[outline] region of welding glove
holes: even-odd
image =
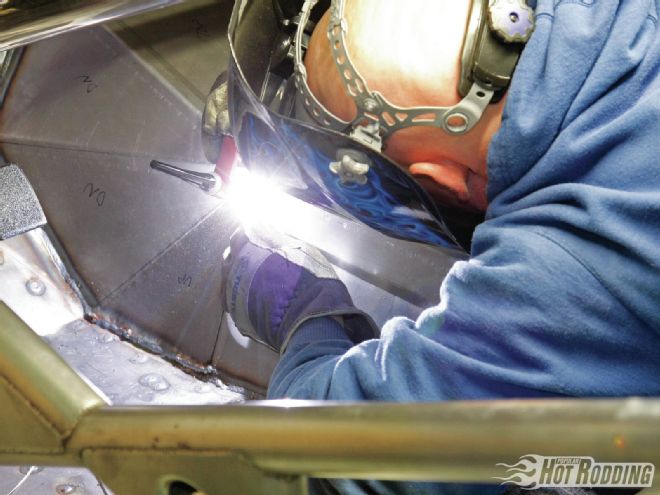
[[[307,244],[280,233],[260,229],[247,232],[239,230],[231,238],[229,252],[225,254],[223,268],[223,307],[231,315],[237,327],[242,334],[267,345],[278,353],[283,353],[292,336],[304,322],[312,318],[326,316],[337,316],[349,337],[355,344],[378,336],[378,330],[371,318],[354,306],[346,287],[338,278],[333,268],[318,250]]]

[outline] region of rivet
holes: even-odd
[[[138,380],[140,384],[153,390],[159,392],[165,391],[170,388],[170,383],[162,376],[158,374],[154,373],[150,373],[141,376]]]
[[[370,112],[374,112],[378,108],[378,104],[374,99],[368,98],[364,100],[364,103],[365,109],[369,111]]]
[[[36,277],[31,277],[26,283],[26,288],[31,295],[37,296],[41,296],[46,292],[46,287],[44,283],[40,279]]]
[[[133,356],[129,358],[129,362],[133,363],[134,364],[142,364],[147,363],[149,359],[147,355],[141,352],[136,352]]]

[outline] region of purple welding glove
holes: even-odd
[[[248,233],[239,230],[232,236],[229,253],[225,255],[223,268],[224,286],[222,301],[225,310],[229,312],[242,334],[267,345],[279,353],[283,353],[291,337],[306,320],[323,316],[339,316],[349,338],[355,343],[379,336],[378,330],[371,318],[355,307],[345,286],[338,278],[333,268],[321,253],[310,245],[285,235],[261,230]]]

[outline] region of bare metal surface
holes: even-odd
[[[112,495],[111,491],[104,485],[88,470],[79,468],[72,468],[34,467],[30,472],[31,466],[0,466],[0,494],[7,495]],[[19,487],[18,484],[21,480],[25,480]]]
[[[224,404],[242,401],[244,396],[238,389],[227,387],[220,380],[202,381],[173,366],[161,358],[135,347],[108,331],[99,328],[84,321],[78,320],[61,329],[57,333],[46,338],[47,342],[78,372],[86,377],[102,391],[113,404],[132,405],[179,405]]]
[[[132,52],[165,81],[173,87],[197,108],[202,109],[213,84],[218,76],[226,67],[229,51],[226,29],[233,5],[233,1],[221,0],[187,0],[180,4],[147,13],[108,24],[108,27],[126,43]]]
[[[173,405],[226,404],[245,400],[241,389],[227,387],[219,379],[199,380],[158,357],[135,347],[108,331],[82,320],[82,307],[48,253],[43,232],[37,230],[0,243],[0,300],[6,303],[62,356],[66,362],[114,404],[131,405]],[[111,495],[111,491],[86,469],[72,468],[0,466],[0,493],[16,495],[49,494]]]
[[[83,316],[83,307],[56,270],[42,245],[41,232],[37,230],[11,239],[0,242],[0,251],[3,260],[0,266],[0,299],[5,303],[31,328],[41,336],[55,333],[61,327]],[[39,291],[30,290],[34,284],[39,284],[43,289]]]
[[[182,343],[181,350],[203,361],[210,359],[219,325],[218,309],[202,315],[202,321],[190,317],[200,312],[195,275],[208,271],[209,261],[192,252],[188,260],[173,260],[168,273],[146,279],[139,276],[172,245],[194,228],[219,203],[185,184],[150,169],[148,164],[153,157],[179,163],[199,163],[204,159],[199,142],[201,112],[153,74],[113,35],[100,28],[69,34],[29,48],[2,114],[2,138],[5,155],[24,163],[26,172],[45,207],[46,215],[77,270],[101,304],[110,297],[117,321],[134,320],[176,343],[184,320],[195,326],[196,334]],[[154,321],[147,320],[151,313],[121,314],[123,307],[137,304],[143,309],[168,307]],[[132,292],[138,280],[148,280],[149,288],[136,290],[142,295],[137,303]],[[212,287],[203,286],[198,292],[217,293],[220,280],[214,279]],[[219,230],[219,252],[231,231]],[[213,254],[214,245],[206,241],[203,245],[209,254]],[[182,318],[172,318],[171,311],[178,311]],[[130,293],[122,298],[123,289]]]
[[[199,136],[201,112],[135,56],[120,39],[102,28],[89,28],[32,45],[25,50],[2,110],[2,141],[36,146],[96,152],[136,158],[136,165],[140,157],[161,158],[172,163],[183,162],[204,163]]]
[[[55,270],[46,268],[48,260],[44,258],[39,259],[35,252],[43,251],[38,234],[27,234],[8,241],[0,242],[3,262],[0,266],[0,299],[5,303],[38,334],[42,336],[70,366],[101,392],[114,404],[128,405],[135,404],[183,405],[188,404],[223,404],[244,400],[240,390],[227,387],[217,379],[201,381],[177,368],[158,356],[149,353],[121,340],[114,334],[82,319],[82,309],[74,294],[68,289],[64,280]],[[29,281],[39,282],[45,290],[36,292],[30,290]]]
[[[6,50],[37,41],[56,34],[103,22],[107,20],[125,17],[178,2],[180,0],[144,0],[140,1],[120,0],[90,0],[82,1],[60,0],[44,2],[36,2],[28,0],[10,0],[0,3],[0,50]]]

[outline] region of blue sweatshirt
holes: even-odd
[[[538,0],[536,8],[536,28],[521,57],[509,89],[501,128],[491,143],[488,156],[489,204],[486,221],[475,230],[470,261],[456,263],[442,283],[439,304],[424,311],[417,321],[394,317],[383,326],[381,338],[352,346],[338,323],[329,319],[312,320],[297,332],[272,377],[268,396],[313,399],[418,401],[553,396],[606,397],[636,395],[660,395],[660,37],[657,25],[660,0]],[[399,486],[394,492],[417,493]]]

